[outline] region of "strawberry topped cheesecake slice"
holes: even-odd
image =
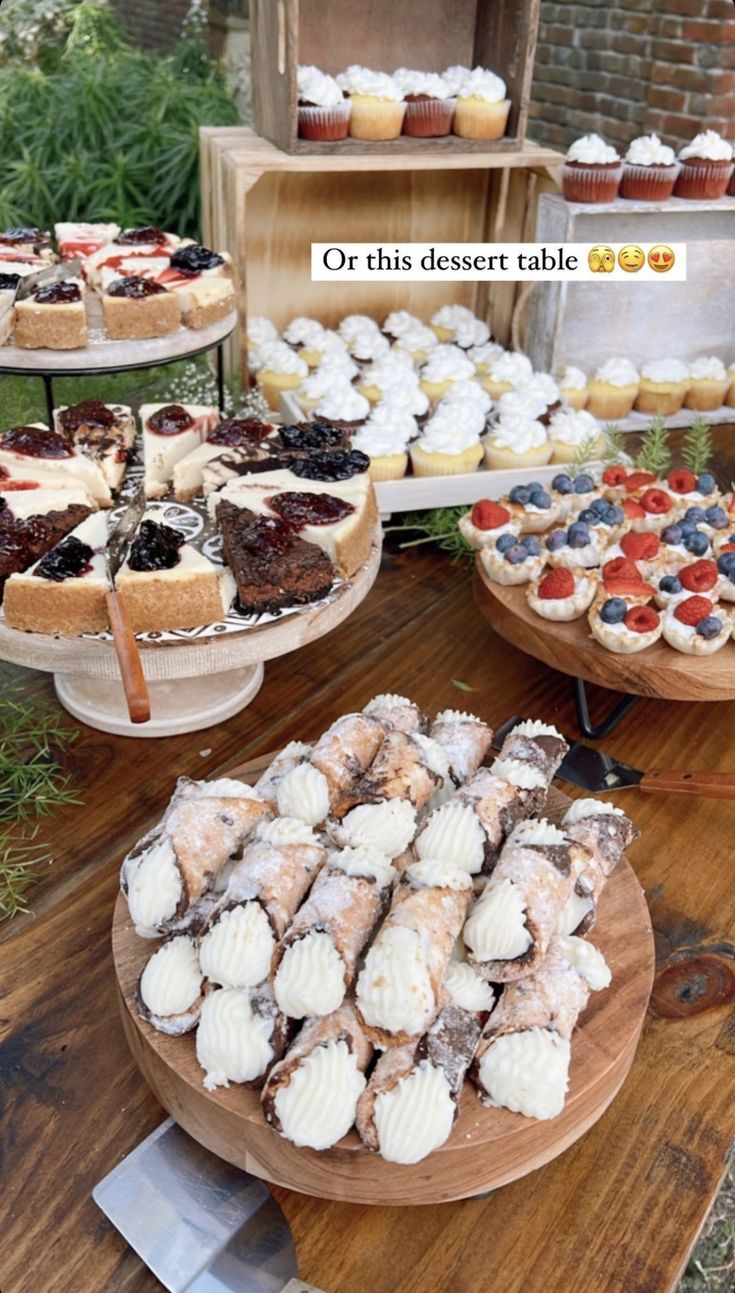
[[[512,519],[510,510],[501,503],[490,500],[479,500],[470,511],[461,517],[458,524],[460,532],[469,545],[477,550],[492,544],[503,534],[519,535],[520,529],[518,521]]]
[[[111,490],[116,491],[121,486],[135,439],[135,421],[130,406],[105,404],[97,400],[90,399],[71,406],[63,406],[54,410],[54,428],[57,434],[81,451],[97,464]]]
[[[110,507],[112,502],[111,490],[100,467],[93,459],[63,436],[48,429],[42,422],[10,429],[0,436],[0,467],[6,467],[19,478],[43,484],[60,477],[72,480],[89,493],[97,506]]]
[[[557,567],[546,572],[541,578],[530,583],[526,591],[527,599],[531,608],[544,618],[556,621],[569,621],[579,618],[590,606],[595,596],[598,580],[583,569],[572,569],[565,567]]]
[[[61,259],[66,260],[78,258],[85,259],[113,241],[120,234],[120,225],[109,222],[57,222],[54,227],[56,241]]]
[[[588,620],[593,637],[605,648],[617,654],[630,654],[639,652],[654,644],[662,635],[662,618],[656,610],[647,605],[631,605],[623,597],[615,596],[604,601],[595,603],[590,611]]]
[[[168,404],[143,404],[139,412],[142,430],[146,498],[162,498],[172,481],[175,465],[183,458],[201,445],[220,422],[219,412],[211,406]]]
[[[115,277],[123,276],[126,271],[122,269],[123,263],[127,265],[155,258],[161,262],[160,269],[164,268],[173,252],[183,243],[176,234],[167,233],[152,225],[123,229],[112,239],[87,256],[84,268],[86,277],[92,286],[99,288],[102,284],[102,271],[111,271]],[[136,269],[128,269],[128,273],[134,273]]]
[[[685,654],[706,655],[715,653],[725,645],[733,631],[733,617],[731,612],[725,610],[708,597],[696,594],[679,601],[663,614],[663,634],[666,641],[675,649]]]
[[[107,337],[112,340],[140,340],[169,335],[177,331],[181,323],[181,306],[178,297],[154,280],[134,275],[114,277],[104,289],[102,296],[102,306]]]

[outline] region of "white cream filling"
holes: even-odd
[[[361,804],[346,814],[341,824],[345,839],[353,846],[363,846],[376,850],[387,858],[394,859],[404,852],[414,837],[416,826],[416,807],[407,799],[391,799],[372,804]]]
[[[283,847],[294,845],[314,846],[318,844],[318,840],[311,826],[296,817],[282,816],[269,821],[259,822],[256,832],[257,837],[276,846]]]
[[[606,801],[592,798],[582,798],[574,801],[566,813],[563,820],[565,825],[571,825],[592,816],[603,815],[625,816],[623,810]]]
[[[406,874],[412,882],[423,887],[449,888],[457,891],[470,889],[473,883],[467,871],[449,862],[439,859],[428,857],[406,868]]]
[[[341,1005],[345,993],[344,964],[329,935],[324,932],[313,931],[288,947],[280,963],[274,982],[274,990],[277,1003],[284,1014],[292,1018],[329,1015]]]
[[[128,891],[127,897],[129,912],[137,934],[145,939],[159,936],[161,926],[175,914],[183,893],[183,880],[177,864],[175,852],[169,838],[165,836],[156,841],[126,868]]]
[[[423,755],[426,767],[436,776],[440,776],[443,782],[447,781],[450,776],[450,767],[448,757],[443,747],[437,740],[417,732],[413,737],[414,743],[418,745]]]
[[[526,953],[532,945],[532,938],[525,924],[526,906],[519,890],[510,879],[503,879],[496,883],[490,882],[475,904],[465,924],[463,935],[465,943],[479,961],[512,960]]]
[[[519,760],[496,758],[491,767],[492,775],[502,779],[521,789],[533,789],[547,786],[546,778],[540,770]]]
[[[201,940],[199,952],[202,971],[211,982],[227,987],[240,988],[254,986],[263,981],[269,974],[275,939],[267,914],[259,903],[251,901],[223,912]]]
[[[151,1015],[163,1018],[183,1014],[195,1004],[201,993],[202,976],[194,940],[186,935],[181,935],[162,945],[149,959],[141,975],[139,990],[141,999]]]
[[[479,1067],[480,1081],[492,1104],[534,1118],[544,1120],[558,1116],[563,1109],[568,1083],[568,1075],[571,1050],[569,1042],[550,1030],[542,1028],[533,1028],[523,1032],[504,1035],[496,1039],[482,1057]]]
[[[537,820],[530,819],[520,823],[513,830],[507,841],[507,845],[552,846],[564,845],[567,841],[563,832],[553,825],[545,818]]]
[[[212,797],[225,798],[240,798],[258,800],[259,796],[252,786],[236,779],[226,777],[210,781],[194,782],[184,788],[183,797],[190,798],[208,798]]]
[[[555,932],[557,936],[571,936],[589,912],[593,910],[594,905],[591,898],[579,895],[576,891],[572,890],[558,918]]]
[[[308,763],[303,763],[294,768],[285,775],[277,790],[277,804],[279,815],[286,817],[295,817],[312,826],[316,826],[325,820],[329,811],[329,784],[324,774]]]
[[[539,720],[525,720],[517,725],[512,729],[514,734],[523,735],[530,738],[546,735],[555,737],[559,739],[563,739],[562,735],[555,726],[551,725]]]
[[[584,938],[569,936],[555,938],[555,945],[585,980],[591,989],[595,991],[607,988],[611,982],[612,974],[600,950]]]
[[[391,925],[385,928],[368,952],[357,986],[357,1002],[365,1022],[393,1033],[421,1034],[431,1021],[436,1006],[430,974],[420,935],[414,931],[400,925]]]
[[[281,1125],[283,1135],[297,1146],[323,1150],[335,1144],[348,1132],[354,1121],[357,1102],[366,1084],[365,1076],[358,1068],[356,1058],[343,1038],[316,1047],[300,1064],[294,1072],[288,1085],[278,1090],[275,1099],[275,1111]]]
[[[416,853],[420,859],[438,858],[464,870],[470,874],[480,873],[483,864],[486,835],[471,805],[449,801],[428,818],[416,841]]]
[[[252,1081],[263,1074],[273,1059],[274,1053],[270,1041],[273,1029],[273,1020],[254,1013],[247,990],[235,988],[221,988],[212,992],[205,998],[196,1035],[196,1052],[198,1061],[205,1073],[203,1084],[206,1090],[212,1090],[219,1086]]]
[[[378,1135],[380,1154],[387,1161],[403,1164],[413,1164],[423,1159],[446,1141],[451,1132],[455,1115],[455,1106],[447,1079],[443,1071],[424,1060],[408,1075],[391,1088],[378,1096],[375,1103],[374,1118]]]
[[[477,974],[467,962],[452,959],[447,969],[443,986],[455,1004],[469,1011],[489,1011],[493,1008],[495,996],[491,986]]]
[[[346,875],[352,877],[363,877],[375,880],[381,889],[392,883],[396,876],[396,872],[387,856],[375,848],[365,845],[354,847],[347,847],[330,854],[328,861],[330,866],[341,871]]]

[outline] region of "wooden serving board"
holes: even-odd
[[[714,701],[735,699],[735,645],[728,643],[712,657],[695,657],[680,653],[662,639],[639,653],[619,655],[604,648],[591,637],[586,615],[572,622],[554,622],[537,615],[527,603],[525,585],[507,586],[493,582],[487,575],[478,555],[475,560],[474,589],[477,602],[483,614],[500,636],[522,651],[561,672],[619,692],[652,698],[686,701]]]
[[[633,869],[625,858],[604,889],[593,939],[603,952],[612,972],[612,986],[604,992],[593,993],[573,1039],[569,1091],[564,1111],[554,1120],[538,1122],[501,1109],[485,1109],[469,1082],[464,1085],[457,1122],[446,1144],[415,1166],[391,1164],[366,1150],[354,1129],[333,1149],[322,1152],[296,1148],[266,1123],[261,1113],[258,1092],[237,1086],[206,1093],[195,1053],[194,1033],[178,1038],[158,1033],[137,1015],[135,996],[140,973],[157,944],[135,936],[122,895],[117,898],[113,921],[112,944],[123,1025],[130,1048],[142,1074],[166,1110],[197,1141],[222,1158],[267,1181],[303,1193],[345,1202],[402,1206],[445,1202],[484,1193],[529,1173],[559,1155],[601,1117],[620,1088],[632,1064],[647,1009],[654,974],[654,943],[647,904]],[[266,756],[229,773],[254,782],[273,756]],[[571,801],[553,787],[545,809],[551,818],[560,817]]]

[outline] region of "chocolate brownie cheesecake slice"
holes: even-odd
[[[3,595],[5,584],[11,574],[25,570],[43,556],[63,538],[78,526],[93,510],[84,490],[40,490],[23,490],[7,495],[0,494],[0,602]]]
[[[335,575],[332,563],[322,549],[295,534],[288,523],[278,517],[257,516],[246,508],[237,506],[226,500],[221,500],[216,507],[216,520],[222,536],[223,552],[236,583],[238,596],[235,608],[247,614],[277,611],[286,607],[307,604],[326,596],[331,589]]]

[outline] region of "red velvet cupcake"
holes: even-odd
[[[566,160],[562,168],[562,182],[563,194],[567,201],[583,203],[610,203],[617,197],[623,173],[623,165],[616,150],[596,134],[589,134],[575,141],[568,150]]]
[[[698,135],[680,151],[679,157],[682,167],[674,189],[674,196],[696,200],[714,200],[725,195],[735,170],[733,158],[733,146],[714,131],[706,130]]]
[[[298,107],[298,133],[301,138],[317,142],[332,142],[346,138],[348,133],[351,105],[334,78],[323,73],[314,66],[299,66],[297,80],[299,102]]]

